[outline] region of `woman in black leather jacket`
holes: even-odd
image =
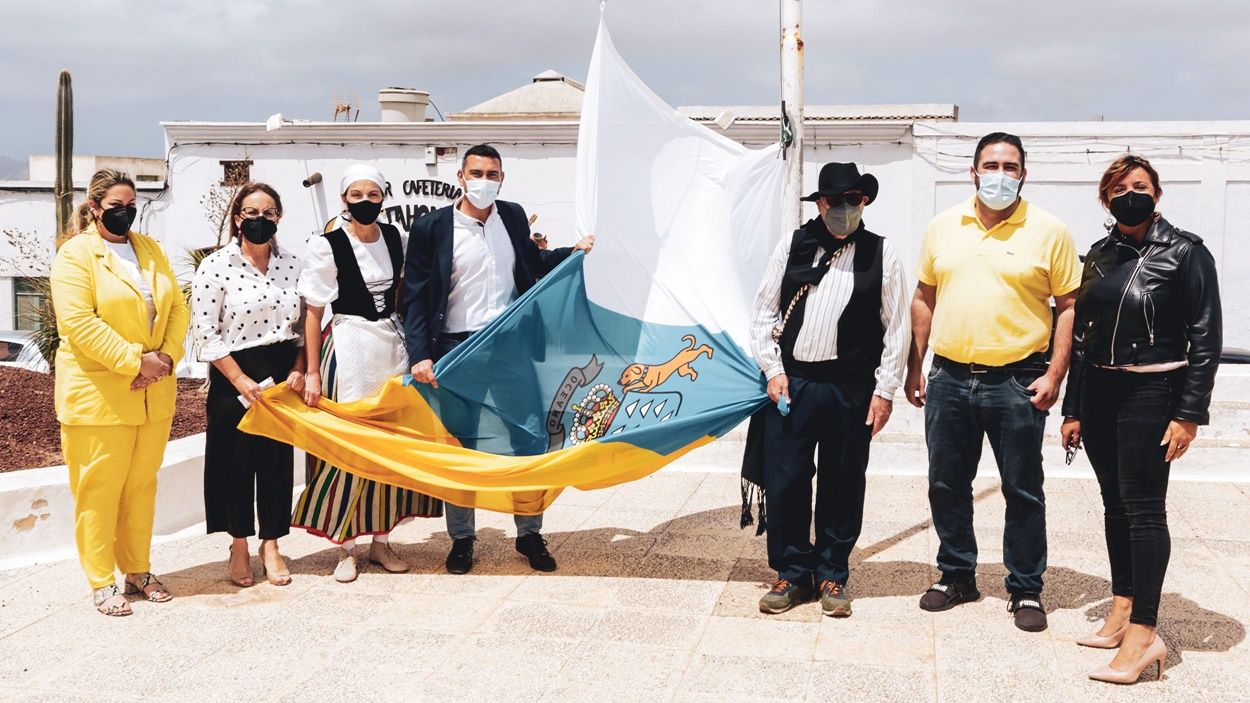
[[[1170,463],[1186,453],[1200,425],[1206,423],[1222,341],[1221,314],[1215,264],[1200,237],[1176,228],[1154,211],[1162,192],[1157,172],[1144,158],[1127,154],[1111,164],[1100,181],[1099,199],[1117,221],[1107,237],[1094,244],[1087,256],[1075,308],[1074,349],[1063,408],[1062,442],[1071,450],[1083,443],[1098,479],[1104,504],[1106,538],[1111,565],[1113,601],[1110,615],[1099,631],[1077,641],[1084,646],[1120,649],[1109,665],[1090,673],[1092,679],[1132,684],[1150,664],[1158,662],[1159,677],[1167,649],[1155,633],[1159,600],[1170,551],[1165,503]]]

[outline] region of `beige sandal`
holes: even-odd
[[[125,581],[126,585],[125,594],[142,596],[150,602],[159,603],[167,602],[173,598],[172,593],[150,572],[145,572],[140,583],[132,582],[128,575]]]
[[[129,604],[115,583],[93,590],[93,602],[98,612],[107,616],[120,617],[134,614]]]
[[[273,541],[272,554],[277,563],[274,569],[270,570],[268,561],[265,555],[266,550],[264,545],[271,540],[267,540],[262,542],[261,550],[262,572],[270,584],[277,586],[285,586],[291,584],[291,575],[281,555],[278,551],[276,541]]]
[[[228,561],[228,573],[231,583],[238,587],[245,588],[254,585],[254,581],[251,570],[250,557],[250,551],[248,554],[247,564],[245,572],[241,570],[237,572],[234,569],[234,564],[235,548],[233,542],[229,548],[230,558]]]

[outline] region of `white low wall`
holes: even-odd
[[[62,465],[0,474],[0,569],[13,568],[74,557],[76,553],[74,534],[74,500],[68,485],[68,468]],[[202,532],[205,519],[203,501],[203,463],[205,435],[201,433],[169,442],[158,478],[158,489],[154,527],[154,541],[159,542]],[[292,470],[297,488],[304,483],[304,453],[297,450]]]

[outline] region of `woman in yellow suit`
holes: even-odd
[[[92,176],[86,201],[79,206],[75,218],[75,235],[61,246],[52,264],[51,285],[60,343],[56,356],[56,410],[62,433],[62,446],[76,503],[75,531],[80,560],[91,585],[95,607],[103,614],[114,616],[131,614],[125,595],[138,595],[154,602],[165,602],[173,596],[150,572],[149,556],[157,485],[156,478],[172,424],[176,393],[175,367],[182,354],[190,312],[167,258],[156,240],[129,230],[136,216],[134,182],[119,171],[103,169]],[[118,590],[115,568],[125,573],[125,594]]]

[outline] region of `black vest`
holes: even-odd
[[[804,320],[806,303],[813,291],[809,290],[798,303],[779,341],[786,373],[815,380],[871,387],[884,349],[884,326],[881,321],[882,265],[882,238],[866,230],[861,223],[860,229],[850,235],[849,243],[854,243],[853,260],[853,293],[838,321],[837,360],[806,362],[793,359],[793,349]],[[812,226],[823,227],[819,220],[814,220],[794,232],[781,289],[779,313],[784,316],[786,308],[803,284],[794,273],[812,265],[821,244],[806,229]]]
[[[397,228],[390,224],[378,223],[390,257],[393,271],[391,284],[384,296],[384,307],[380,312],[364,280],[347,234],[342,228],[323,234],[330,244],[337,269],[339,295],[332,305],[335,313],[354,315],[373,321],[389,317],[395,312],[397,291],[402,272],[404,254],[400,234]]]

